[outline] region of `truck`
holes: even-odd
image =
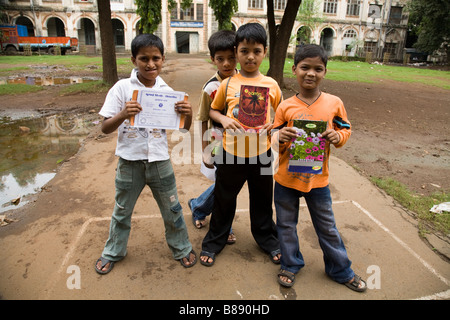
[[[31,51],[38,51],[38,50],[52,54],[56,54],[56,48],[60,48],[61,55],[64,55],[69,50],[76,51],[78,47],[78,39],[73,37],[56,37],[34,36],[28,36],[28,32],[26,26],[20,25],[0,25],[0,49],[7,54],[14,54],[20,51],[24,51],[27,47],[31,49]]]

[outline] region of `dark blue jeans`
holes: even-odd
[[[295,189],[284,187],[276,182],[274,192],[274,201],[276,210],[278,237],[280,242],[281,256],[281,268],[296,274],[305,264],[303,257],[300,250],[297,228],[299,212],[299,201],[300,197],[304,197],[306,201],[314,228],[317,234],[320,246],[322,250],[325,264],[325,272],[334,280],[340,283],[344,283],[350,281],[354,276],[354,271],[350,268],[351,262],[348,258],[346,250],[343,242],[336,227],[329,187],[320,188],[316,188],[307,193],[299,191]]]

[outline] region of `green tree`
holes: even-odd
[[[269,61],[270,65],[267,74],[276,80],[281,87],[284,87],[284,81],[283,76],[284,64],[292,30],[297,14],[300,5],[303,0],[288,0],[286,6],[281,23],[278,27],[275,23],[274,6],[273,0],[267,0],[267,15],[269,30],[270,47],[269,48]]]
[[[136,13],[141,17],[140,24],[140,28],[142,28],[144,33],[154,33],[157,29],[162,20],[161,11],[162,7],[161,0],[134,0],[137,7]],[[185,10],[191,7],[193,0],[181,0],[181,9]],[[177,6],[177,0],[168,0],[168,10],[170,11]]]
[[[118,80],[117,69],[114,40],[113,37],[114,35],[112,25],[111,17],[110,0],[97,0],[99,19],[102,54],[103,78],[103,82],[113,85]]]
[[[238,9],[238,0],[210,0],[209,5],[213,10],[215,17],[218,22],[218,26],[219,30],[225,29],[228,30],[232,30],[231,18]]]
[[[297,14],[296,20],[302,24],[302,26],[299,31],[297,36],[299,37],[301,42],[310,43],[311,39],[311,31],[313,30],[321,23],[325,20],[321,15],[321,4],[316,0],[302,0],[302,1]]]
[[[442,48],[447,53],[447,62],[450,61],[448,58],[450,54],[450,1],[446,0],[411,0],[407,7],[410,15],[408,20],[413,31],[414,29],[418,38],[417,42],[414,46],[420,50],[426,52],[432,52]]]
[[[136,12],[141,18],[140,23],[140,28],[142,28],[144,33],[152,33],[156,31],[161,21],[161,0],[134,0],[137,7]]]

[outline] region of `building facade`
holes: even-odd
[[[407,0],[302,0],[302,9],[309,14],[295,22],[292,32],[291,42],[288,51],[293,53],[297,44],[306,42],[322,44],[330,55],[362,55],[372,51],[374,58],[381,58],[385,53],[389,53],[393,59],[401,59],[407,31],[407,15],[404,9]],[[10,24],[26,25],[29,35],[42,36],[68,36],[79,38],[80,51],[87,49],[99,53],[101,46],[97,4],[97,0],[0,0]],[[155,33],[163,39],[167,52],[192,53],[208,53],[207,42],[210,35],[218,29],[214,15],[206,0],[193,0],[191,7],[185,10],[181,9],[179,0],[176,8],[170,11],[167,8],[167,0],[162,0],[162,22]],[[129,51],[132,39],[138,34],[140,17],[136,13],[136,6],[133,0],[111,0],[111,5],[114,40],[118,52]],[[232,19],[233,28],[237,29],[242,25],[249,22],[258,22],[268,30],[266,0],[239,0],[239,9]],[[288,0],[274,0],[276,23],[280,23]]]

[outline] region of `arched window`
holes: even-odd
[[[348,30],[344,33],[344,38],[356,38],[357,36],[356,31],[352,29]]]

